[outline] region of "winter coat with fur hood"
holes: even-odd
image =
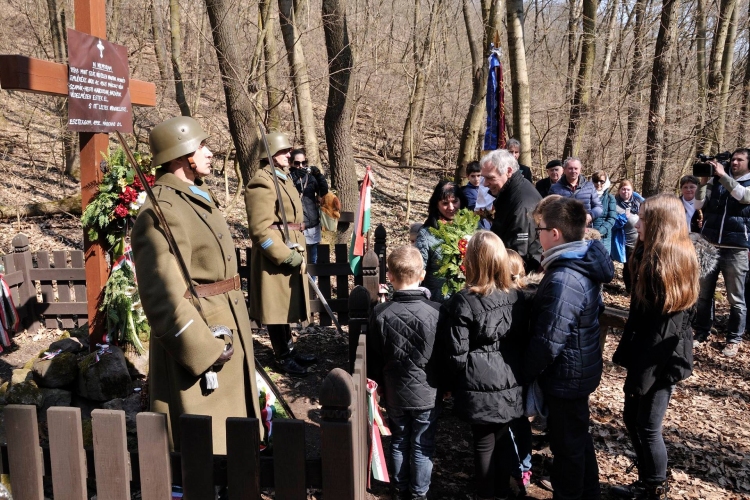
[[[620,342],[613,357],[613,362],[628,369],[624,389],[626,394],[643,396],[655,388],[667,387],[687,378],[692,374],[693,360],[693,337],[691,323],[696,310],[694,306],[686,310],[672,313],[662,313],[662,305],[650,300],[641,303],[633,298],[629,316]],[[698,259],[701,278],[710,272],[717,263],[717,250],[702,237],[694,233],[690,235],[695,247]],[[634,254],[634,259],[637,263],[642,257],[642,246]]]

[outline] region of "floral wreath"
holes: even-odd
[[[441,256],[437,263],[439,267],[435,274],[439,277],[445,278],[445,282],[442,287],[442,292],[444,296],[448,297],[464,288],[466,282],[464,260],[469,240],[478,227],[480,217],[469,209],[460,209],[451,222],[438,221],[438,228],[428,228],[432,234],[442,241],[440,245]]]

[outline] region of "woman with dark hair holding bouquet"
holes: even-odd
[[[639,219],[635,225],[639,237],[632,257],[627,263],[633,278],[630,312],[621,340],[612,361],[628,369],[624,387],[625,397],[623,419],[636,454],[638,480],[631,485],[612,487],[612,493],[626,498],[655,499],[667,499],[667,452],[662,434],[662,424],[675,384],[692,374],[693,356],[691,321],[699,291],[699,264],[695,248],[689,236],[681,201],[673,195],[661,194],[645,200],[640,206]]]
[[[428,289],[431,295],[431,300],[442,302],[445,298],[441,290],[446,279],[436,275],[442,255],[441,248],[443,241],[430,232],[429,228],[438,228],[438,223],[452,222],[459,209],[467,207],[466,199],[461,189],[453,182],[445,181],[440,181],[436,186],[428,202],[428,216],[418,234],[415,245],[422,255],[425,267],[425,277],[421,285]]]
[[[491,231],[479,231],[470,238],[464,260],[466,280],[466,287],[452,296],[442,309],[438,337],[446,345],[447,363],[446,380],[451,380],[454,399],[454,411],[461,419],[470,423],[473,437],[477,500],[508,497],[511,462],[506,451],[510,447],[509,422],[523,415],[522,387],[516,379],[518,361],[527,332],[529,320],[524,293],[514,286],[508,254],[502,240]]]

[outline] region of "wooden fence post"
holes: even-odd
[[[81,413],[80,408],[66,407],[50,407],[47,412],[52,483],[54,497],[69,500],[87,500],[87,494],[86,478],[87,474],[86,463],[82,434]]]
[[[362,286],[357,286],[351,292],[348,303],[349,309],[349,321],[348,325],[349,345],[349,372],[353,373],[357,347],[360,336],[363,332],[366,332],[369,319],[370,309],[372,303],[370,294],[366,288]]]
[[[358,467],[362,467],[355,453],[356,426],[352,424],[353,402],[356,397],[351,376],[340,368],[333,368],[322,382],[320,397],[321,407],[321,448],[323,489],[326,500],[356,500],[362,498],[362,492],[355,491],[355,475]],[[360,419],[365,417],[359,414]]]
[[[137,414],[136,418],[139,459],[139,466],[141,486],[142,500],[162,500],[171,498],[171,482],[172,474],[167,429],[166,414],[152,412],[143,412]]]
[[[373,302],[377,300],[379,292],[379,286],[380,282],[379,275],[379,262],[377,254],[371,249],[364,255],[362,262],[362,266],[363,286],[366,288],[370,295],[370,300]]]
[[[39,441],[36,407],[24,405],[7,405],[4,415],[8,448],[8,464],[12,493],[15,498],[26,500],[43,500],[44,496],[42,483],[43,469],[43,456]]]
[[[130,459],[127,448],[125,414],[123,410],[107,410],[97,409],[92,412],[92,423],[97,493],[97,497],[109,500],[130,500],[130,483],[132,479],[132,472],[130,468]]]
[[[17,305],[19,309],[25,309],[26,313],[26,319],[23,326],[31,332],[35,333],[41,327],[38,317],[36,308],[37,302],[35,283],[31,279],[30,272],[33,267],[33,263],[31,254],[29,250],[29,241],[27,235],[20,233],[12,239],[15,268],[23,273],[23,280],[19,285],[19,294],[20,304]]]
[[[386,283],[386,268],[387,246],[387,234],[386,230],[382,224],[379,224],[374,233],[374,243],[373,248],[379,260],[379,283]]]

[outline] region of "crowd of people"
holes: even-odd
[[[531,477],[531,417],[544,419],[553,457],[548,485],[557,499],[601,497],[597,462],[589,426],[589,396],[600,384],[602,369],[599,317],[604,310],[600,287],[614,278],[613,258],[623,262],[625,288],[631,299],[629,316],[612,361],[625,368],[623,422],[636,456],[637,482],[609,487],[612,494],[625,498],[660,499],[668,496],[667,454],[661,425],[676,384],[692,375],[693,349],[706,340],[713,321],[714,291],[719,271],[724,275],[731,311],[724,356],[735,356],[745,327],[746,308],[744,290],[750,244],[750,175],[747,149],[735,150],[728,171],[717,163],[712,179],[685,176],[680,181],[680,196],[661,194],[643,199],[628,179],[621,179],[613,193],[608,173],[600,170],[585,178],[580,158],[548,162],[548,177],[532,185],[519,167],[517,142],[512,143],[516,151],[496,150],[467,166],[467,186],[444,181],[437,184],[428,204],[428,218],[422,226],[412,225],[413,245],[394,249],[388,257],[389,278],[394,288],[393,300],[375,307],[368,332],[368,376],[380,384],[381,401],[393,423],[392,457],[394,498],[426,499],[435,447],[436,423],[445,400],[452,397],[454,413],[472,426],[477,499],[507,498],[512,479],[523,492]],[[452,220],[459,209],[469,207],[481,215],[479,228],[470,239],[464,260],[466,287],[449,297],[442,294],[442,279],[437,273],[442,243],[429,229]],[[491,196],[491,205],[478,203]]]
[[[745,327],[750,217],[750,173],[747,149],[736,149],[727,168],[715,162],[713,178],[682,177],[679,197],[664,194],[642,199],[629,180],[621,180],[613,196],[606,171],[585,178],[580,158],[547,163],[548,178],[532,184],[529,169],[519,164],[520,143],[511,140],[507,150],[492,151],[467,168],[468,186],[440,181],[431,195],[426,223],[410,227],[413,245],[395,248],[386,259],[394,299],[374,307],[367,339],[368,375],[379,384],[393,434],[391,453],[395,497],[422,500],[429,491],[437,421],[444,399],[453,397],[455,412],[472,427],[477,499],[495,499],[507,496],[511,476],[522,490],[531,478],[531,416],[545,418],[553,459],[550,479],[555,498],[599,498],[598,466],[589,427],[589,396],[599,385],[603,368],[598,319],[602,312],[601,285],[614,279],[612,255],[625,262],[624,278],[631,297],[631,311],[613,360],[627,370],[623,419],[637,458],[638,482],[612,488],[612,492],[628,498],[667,498],[667,455],[660,429],[674,386],[692,373],[693,348],[707,339],[713,322],[715,289],[719,271],[723,274],[731,310],[724,356],[736,356]],[[225,419],[231,417],[260,416],[250,317],[267,327],[279,370],[302,377],[316,357],[296,350],[288,324],[309,319],[306,246],[320,241],[319,200],[329,191],[324,177],[281,132],[267,134],[267,157],[245,189],[249,234],[252,241],[250,277],[254,290],[246,308],[230,231],[213,194],[203,185],[214,156],[205,144],[208,136],[196,120],[179,116],[154,127],[149,137],[153,166],[161,166],[151,198],[143,205],[132,230],[135,270],[150,279],[138,281],[143,308],[151,327],[149,393],[151,410],[167,414],[171,448],[180,450],[179,415],[189,413],[212,416],[214,453],[226,453]],[[441,243],[429,229],[450,221],[466,206],[480,214],[479,228],[468,243],[464,260],[466,288],[446,297],[437,271]]]

